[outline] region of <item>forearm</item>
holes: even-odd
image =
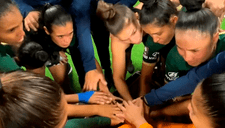
[[[147,93],[151,90],[151,86],[150,83],[152,79],[152,76],[154,68],[156,64],[157,63],[147,63],[143,61],[142,66],[141,74],[140,79],[140,92],[139,96],[141,96]]]
[[[149,106],[157,105],[158,104],[162,104],[163,102],[173,98],[177,96],[179,96],[187,94],[191,94],[194,90],[198,83],[205,78],[206,78],[216,73],[221,73],[225,71],[225,52],[220,52],[222,53],[217,54],[217,56],[211,60],[206,64],[200,67],[195,68],[191,70],[186,74],[188,75],[183,76],[178,79],[174,81],[170,82],[162,87],[158,89],[154,90],[154,89],[149,93],[145,95],[145,97]]]
[[[100,105],[76,105],[68,104],[68,116],[71,117],[82,117],[91,116],[98,115],[98,112],[97,107]]]
[[[69,103],[75,103],[79,102],[79,98],[77,94],[68,94],[70,95],[65,95],[66,101]]]
[[[119,78],[114,78],[114,80],[116,88],[123,99],[127,101],[130,100],[132,100],[133,99],[130,94],[129,91],[128,87],[126,83],[125,79]]]
[[[82,1],[77,1],[72,3],[71,5],[70,12],[72,15],[74,19],[74,25],[76,30],[76,34],[78,46],[79,52],[80,50],[81,58],[83,63],[84,69],[86,73],[89,71],[96,69],[95,61],[94,52],[91,35],[90,24],[90,5],[90,0],[86,0],[86,2]]]

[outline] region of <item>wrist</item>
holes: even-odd
[[[81,93],[76,94],[78,95],[79,102],[88,103],[89,101],[89,100],[94,93],[96,91],[90,91]]]
[[[146,96],[142,96],[141,98],[146,105],[148,106],[148,103],[145,97]]]
[[[138,128],[143,124],[148,122],[142,117],[139,119],[134,121],[133,124],[133,126],[134,124],[136,128]]]
[[[100,113],[99,109],[101,105],[93,105],[93,114],[96,115],[100,116]]]

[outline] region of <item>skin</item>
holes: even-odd
[[[52,25],[52,32],[50,33],[48,29],[45,27],[44,26],[45,33],[49,35],[54,43],[60,47],[65,48],[69,47],[73,37],[73,23],[69,21],[70,22],[66,22],[65,25]],[[107,83],[104,78],[103,74],[99,65],[97,61],[96,60],[96,65],[97,69],[87,72],[85,76],[85,83],[83,89],[84,91],[97,90],[97,86],[100,81],[102,85],[103,86],[107,86]],[[49,68],[53,76],[57,83],[58,83],[61,85],[67,86],[69,84],[68,81],[67,69],[67,65],[63,63],[67,63],[68,62],[64,62],[59,65],[56,65]],[[65,57],[63,58],[67,59],[67,57],[68,56],[64,55]]]
[[[213,123],[211,119],[207,114],[206,116],[207,110],[203,108],[205,108],[205,107],[202,103],[204,99],[202,98],[201,91],[201,83],[198,83],[200,84],[196,87],[191,100],[185,101],[187,105],[182,107],[188,109],[190,118],[196,128],[214,128]],[[136,106],[131,102],[127,102],[129,103],[125,103],[124,106],[120,105],[118,105],[124,113],[125,117],[126,120],[131,123],[138,127],[142,124],[147,122],[144,118],[141,109],[141,107],[137,105]],[[177,107],[178,109],[178,106]]]
[[[178,19],[177,16],[171,16],[169,24],[163,26],[159,26],[155,23],[151,23],[146,25],[142,25],[142,28],[144,32],[148,34],[152,37],[154,42],[157,43],[164,45],[165,45],[169,44],[173,37],[174,37],[175,33],[175,26]],[[149,85],[150,85],[151,80],[155,65],[157,64],[155,63],[147,63],[143,61],[142,63],[142,67],[140,79],[140,89],[139,96],[142,96],[147,93],[150,92],[151,88]]]
[[[72,40],[73,36],[73,23],[71,22],[66,22],[65,25],[52,25],[52,32],[50,33],[46,27],[44,27],[46,34],[50,35],[51,38],[54,43],[60,47],[65,48],[67,48],[70,44]]]
[[[219,38],[219,34],[217,33],[213,35],[213,37],[210,36],[209,33],[202,33],[197,30],[181,30],[177,29],[175,33],[175,34],[177,49],[179,53],[189,65],[195,67],[199,65],[204,62],[208,61],[213,55],[215,50],[216,50],[216,45]]]
[[[116,125],[125,121],[123,120],[125,119],[117,117],[117,115],[120,115],[121,113],[120,109],[115,105],[77,105],[69,104],[68,101],[68,95],[66,95],[63,93],[62,92],[61,103],[61,107],[62,113],[60,119],[61,119],[60,123],[55,127],[60,128],[61,128],[66,125],[66,124],[68,117],[77,117],[92,116],[97,115],[106,117],[111,118],[111,125]]]
[[[52,31],[50,32],[44,25],[44,29],[47,35],[49,35],[54,43],[60,47],[63,48],[67,48],[70,44],[72,40],[73,36],[73,25],[72,21],[69,21],[64,24],[66,25],[55,25],[53,24],[51,29]],[[62,86],[68,86],[69,84],[69,80],[67,72],[68,71],[67,68],[68,68],[67,65],[68,61],[65,52],[61,51],[60,52],[60,56],[62,56],[64,58],[65,62],[64,61],[57,65],[51,66],[49,69],[55,81],[61,85]],[[65,92],[70,93],[70,91],[68,87],[65,87],[64,90]]]
[[[3,42],[4,42],[10,45],[16,45],[21,43],[24,39],[25,34],[23,30],[23,18],[20,12],[16,6],[9,6],[10,9],[3,14],[0,18],[1,19],[0,22],[0,41]]]
[[[177,22],[178,18],[177,16],[171,16],[170,21],[170,23],[166,25],[160,26],[155,23],[151,23],[146,25],[142,25],[142,27],[143,31],[144,31],[152,37],[154,42],[157,43],[164,45],[166,45],[171,41],[175,34],[175,26]]]
[[[39,26],[38,19],[39,19],[40,13],[39,11],[31,11],[31,13],[30,11],[26,17],[25,16],[24,23],[25,27],[27,31],[31,31],[29,30],[31,29],[35,31],[37,31],[37,30]]]
[[[124,114],[124,118],[130,123],[132,124],[137,128],[139,128],[143,123],[147,123],[147,122],[144,118],[144,113],[143,102],[144,101],[140,100],[139,101],[135,103],[135,104],[130,101],[127,102],[125,101],[124,100],[123,105],[117,103],[118,107],[121,109]]]
[[[122,29],[121,33],[120,31],[117,35],[111,35],[111,40],[112,56],[113,62],[112,60],[113,70],[113,77],[115,85],[117,89],[121,95],[123,99],[128,100],[132,100],[132,98],[129,92],[128,87],[125,80],[126,72],[126,49],[132,44],[137,44],[141,43],[143,34],[140,26],[137,27],[132,23],[127,25]]]
[[[191,119],[196,128],[213,128],[211,118],[210,120],[210,116],[209,118],[205,113],[207,113],[205,109],[203,109],[204,107],[201,102],[203,101],[203,99],[201,95],[201,82],[196,88],[193,94],[191,102],[189,102],[188,107],[190,119]]]

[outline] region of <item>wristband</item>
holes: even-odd
[[[141,98],[148,107],[148,105],[147,101],[145,97],[145,96],[142,96]]]
[[[78,95],[79,102],[88,103],[89,100],[94,93],[96,91],[89,91],[87,92],[80,93],[76,94]]]

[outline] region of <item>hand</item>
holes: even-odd
[[[108,86],[104,84],[100,81],[99,84],[99,91],[105,92],[106,93],[111,94],[111,92],[109,90]]]
[[[118,114],[113,118],[111,118],[111,126],[113,126],[117,125],[121,123],[124,123],[125,118],[124,120],[123,116],[124,118],[123,114]],[[122,119],[121,117],[122,115]]]
[[[217,17],[223,17],[223,15],[222,15],[225,11],[225,1],[223,0],[205,0],[205,4],[204,2],[203,7],[209,8]]]
[[[143,102],[144,114],[147,118],[148,117],[150,112],[150,107],[148,106],[144,103]],[[142,97],[140,97],[135,99],[131,102],[134,104],[138,106],[139,103],[144,101],[140,98]]]
[[[136,101],[136,103],[138,105],[133,104],[132,101],[128,101],[128,102],[125,101],[123,102],[124,106],[121,106],[123,105],[117,103],[118,107],[123,111],[125,118],[129,123],[133,124],[137,127],[138,127],[142,124],[147,122],[144,118],[143,102],[142,100],[140,100]]]
[[[107,83],[105,79],[104,78],[103,74],[96,69],[93,70],[89,71],[88,71],[85,76],[85,83],[83,89],[83,91],[97,90],[98,84],[100,82],[102,82],[103,85],[107,85]]]
[[[31,11],[31,13],[30,11],[24,20],[24,24],[27,31],[30,31],[30,29],[34,29],[32,30],[37,31],[37,29],[39,26],[38,20],[39,18],[40,12],[38,11]]]
[[[112,97],[110,97],[110,95],[106,93],[102,92],[100,92],[96,91],[91,97],[88,102],[88,103],[92,103],[95,104],[93,103],[98,104],[108,104],[112,102]]]
[[[112,119],[116,119],[120,118],[123,119],[120,117],[123,117],[123,114],[119,107],[116,105],[98,105],[98,115],[100,116],[107,117]]]

